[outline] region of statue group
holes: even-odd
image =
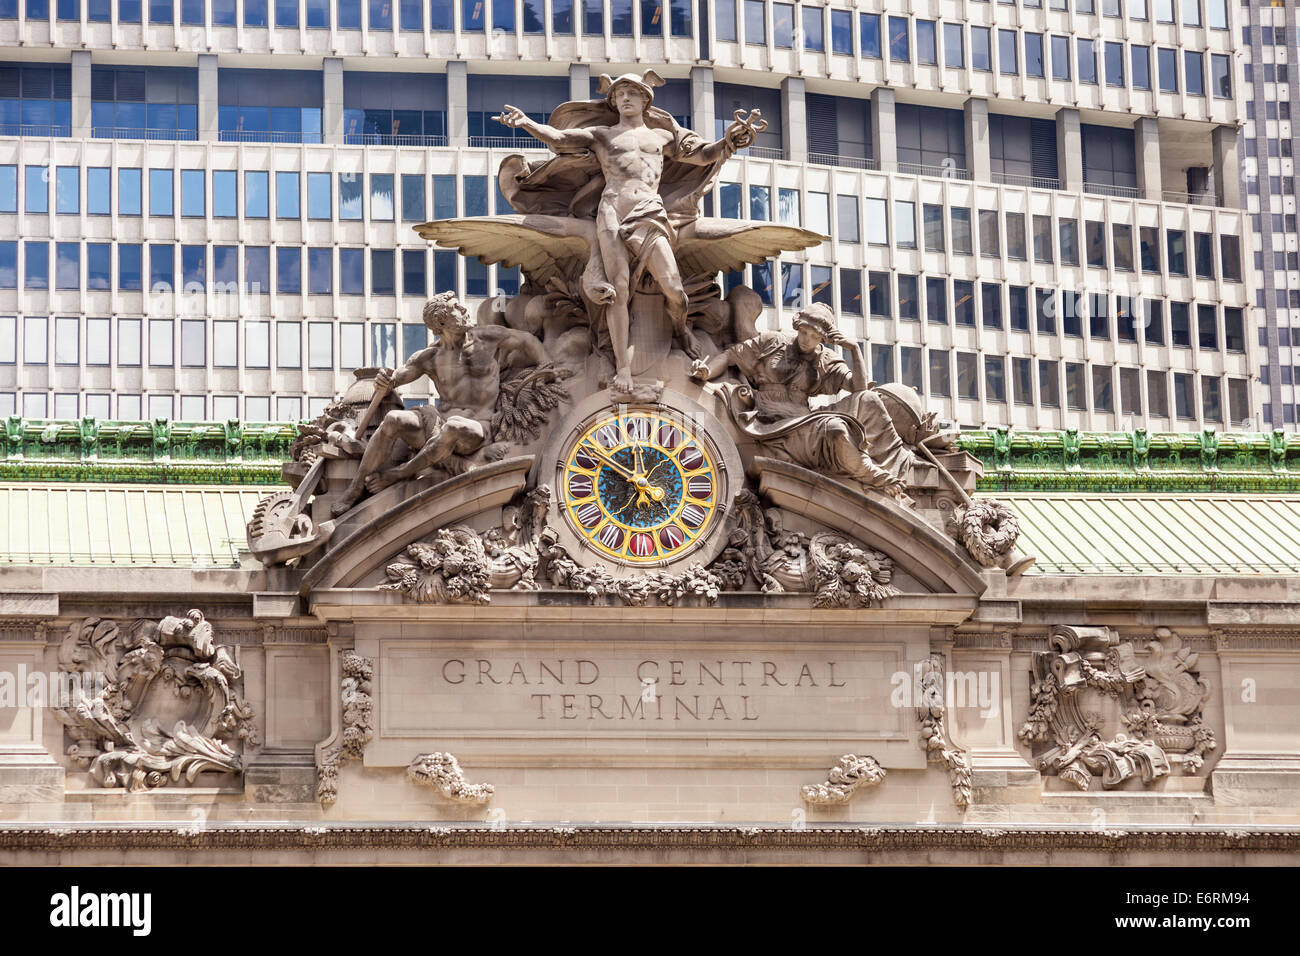
[[[506,104],[497,122],[526,131],[550,150],[540,161],[512,154],[499,165],[498,185],[515,214],[434,221],[415,227],[420,236],[462,255],[522,272],[519,293],[485,300],[474,315],[449,290],[435,295],[422,311],[432,344],[395,369],[359,370],[355,386],[303,431],[287,474],[298,490],[264,511],[253,551],[292,562],[325,543],[335,523],[301,518],[329,460],[356,460],[344,486],[330,480],[329,517],[344,522],[366,499],[393,485],[419,478],[447,479],[508,457],[541,453],[573,409],[599,396],[604,407],[716,409],[711,434],[745,456],[786,461],[910,508],[918,479],[940,480],[966,509],[974,504],[940,459],[953,456],[952,442],[910,387],[870,382],[865,357],[827,304],[809,304],[794,315],[792,332],[759,329],[764,303],[756,290],[721,280],[749,265],[817,246],[829,237],[795,226],[703,216],[702,205],[726,162],[767,126],[758,111],[737,111],[719,140],[708,142],[653,104],[663,80],[652,72],[600,78],[598,99],[560,104],[543,124]],[[671,445],[648,451],[635,441],[627,453],[592,447],[592,507],[604,507],[597,490],[622,482],[638,496],[621,514],[610,511],[605,554],[668,556],[681,539],[700,533],[682,479],[702,490],[704,479],[679,462],[657,473],[645,462],[671,456]],[[656,506],[682,508],[686,519],[657,544],[644,540]],[[427,377],[437,403],[404,408],[395,391]],[[558,487],[556,508],[563,513],[567,489]],[[268,546],[275,527],[285,539]]]

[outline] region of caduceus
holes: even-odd
[[[733,122],[728,130],[728,142],[738,151],[747,148],[753,144],[758,134],[766,130],[768,126],[767,121],[762,118],[761,110],[756,108],[751,111],[736,110],[733,115]]]

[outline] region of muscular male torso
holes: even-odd
[[[616,127],[594,128],[594,151],[599,158],[606,183],[600,205],[601,215],[612,215],[618,223],[625,219],[638,204],[647,199],[657,197],[664,164],[664,152],[674,138],[670,131],[645,127],[621,128]]]

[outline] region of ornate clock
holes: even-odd
[[[567,525],[581,543],[607,561],[630,566],[667,565],[701,550],[720,527],[731,493],[729,478],[737,477],[734,459],[729,470],[727,459],[736,453],[724,435],[730,456],[703,426],[698,416],[687,416],[665,405],[613,406],[583,420],[561,447],[557,468],[558,504]]]

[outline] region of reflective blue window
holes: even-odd
[[[269,173],[264,170],[246,170],[244,183],[245,189],[245,218],[269,218]]]
[[[792,4],[782,3],[772,3],[772,21],[773,43],[776,48],[792,49],[794,45],[794,8]]]
[[[333,290],[332,285],[332,251],[329,247],[321,248],[313,247],[308,249],[308,293],[313,294],[331,294]]]
[[[18,257],[16,241],[0,241],[0,289],[17,289],[17,261]]]
[[[87,0],[87,19],[91,22],[110,22],[112,11],[112,0]],[[16,10],[16,3],[10,0],[10,1]],[[0,7],[5,6],[0,3]]]
[[[111,169],[106,167],[89,167],[87,171],[87,212],[92,215],[111,215],[112,202]]]
[[[876,14],[861,14],[859,20],[860,53],[863,57],[880,59],[882,55],[880,36],[880,16]]]
[[[87,290],[111,290],[111,259],[112,247],[111,243],[87,243],[86,249],[87,271]]]
[[[390,296],[395,295],[395,256],[393,250],[382,250],[376,249],[371,251],[371,294],[378,296]]]
[[[903,17],[892,17],[888,18],[889,28],[889,40],[890,60],[896,62],[910,62],[908,27],[908,19]]]
[[[49,213],[49,168],[45,166],[30,166],[24,166],[24,209],[26,213]]]
[[[597,36],[603,35],[603,5],[602,0],[582,0],[583,20],[582,32],[586,35]]]
[[[269,294],[271,289],[270,272],[270,248],[263,246],[245,246],[244,251],[244,287],[246,291],[255,294]]]
[[[57,19],[63,21],[80,21],[80,0],[58,0],[56,10]]]
[[[689,38],[692,34],[692,5],[691,0],[669,0],[670,6],[670,21],[671,33],[672,37]]]
[[[434,32],[451,32],[453,28],[453,11],[452,6],[453,0],[429,0],[430,30]]]
[[[296,246],[282,246],[276,248],[277,292],[283,294],[301,294],[302,290],[301,259],[301,248]]]
[[[117,0],[117,18],[119,23],[141,23],[141,0]]]
[[[57,242],[55,246],[55,272],[56,288],[60,290],[79,290],[81,286],[80,275],[80,242]]]
[[[278,219],[301,219],[300,200],[300,174],[296,172],[276,172],[276,214]]]
[[[328,220],[332,219],[331,174],[326,172],[319,173],[308,173],[308,218],[312,220]]]
[[[481,32],[485,31],[486,0],[461,0],[461,32]]]
[[[149,19],[151,23],[162,24],[169,24],[174,23],[173,0],[149,0]]]
[[[425,250],[404,250],[402,254],[402,291],[404,295],[415,296],[426,296],[426,261]]]
[[[0,213],[15,213],[17,209],[17,165],[0,165]]]
[[[149,169],[149,200],[150,216],[169,217],[174,216],[174,181],[173,170],[167,169]]]
[[[138,216],[142,214],[142,170],[138,168],[118,168],[118,214],[126,216]]]
[[[515,0],[491,0],[492,6],[493,30],[511,33],[515,32]]]
[[[206,179],[205,170],[199,169],[189,169],[181,171],[181,216],[186,217],[203,217],[206,213]]]
[[[401,178],[401,193],[402,221],[407,222],[423,222],[425,217],[425,181],[423,175],[417,174],[404,174]]]
[[[56,213],[66,215],[75,215],[80,213],[80,167],[58,167],[56,171]]]
[[[434,292],[449,291],[458,291],[457,284],[457,255],[454,251],[435,250],[433,254],[434,266]]]
[[[490,293],[489,288],[488,267],[474,258],[466,258],[465,263],[465,295],[476,297],[487,297]]]
[[[143,252],[142,246],[138,244],[118,243],[118,290],[123,291],[142,291]]]
[[[149,289],[154,292],[170,292],[174,286],[175,256],[175,246],[170,243],[151,243],[149,249]]]
[[[364,295],[364,250],[356,248],[340,248],[339,253],[339,289],[342,295]]]
[[[328,29],[330,25],[330,9],[329,0],[306,0],[306,24],[308,28],[323,28]]]
[[[185,25],[205,25],[206,14],[204,0],[181,0],[181,23]]]
[[[361,0],[337,0],[336,4],[337,20],[337,29],[361,30]]]
[[[49,7],[48,0],[26,0],[25,9],[26,20],[49,20]]]
[[[275,23],[277,27],[298,27],[298,5],[297,0],[275,0],[274,9]]]
[[[211,0],[211,7],[212,25],[217,26],[236,26],[236,0]]]
[[[233,170],[213,170],[212,180],[213,196],[212,208],[214,218],[238,218],[238,195],[237,172]]]
[[[394,221],[394,178],[392,174],[370,174],[370,220],[375,221]]]
[[[455,176],[449,175],[433,175],[433,182],[434,201],[433,208],[433,219],[438,220],[457,217],[457,201]]]
[[[399,26],[402,31],[417,32],[423,32],[423,0],[399,0]]]
[[[368,19],[368,29],[392,31],[392,0],[369,0]]]
[[[191,293],[202,292],[206,290],[207,261],[206,247],[202,245],[183,245],[181,251],[181,287],[184,292]]]
[[[267,0],[243,0],[244,20],[244,25],[251,27],[267,27],[268,20]]]
[[[338,215],[340,220],[361,220],[363,216],[363,203],[364,199],[362,175],[357,173],[340,173],[338,177],[339,181],[339,211]]]
[[[464,204],[464,215],[468,217],[489,215],[488,208],[487,176],[463,176]]]
[[[531,35],[539,35],[544,33],[545,23],[545,17],[544,0],[521,0],[521,19],[523,33]]]
[[[214,286],[214,291],[233,294],[238,292],[238,261],[239,246],[213,246],[212,253],[212,279]]]

